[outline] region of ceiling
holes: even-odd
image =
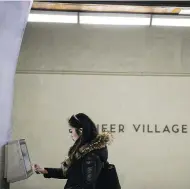
[[[122,13],[135,13],[140,14],[138,13],[149,14],[167,14],[171,15],[175,14],[180,14],[182,10],[186,10],[189,9],[190,11],[190,1],[34,1],[32,8],[32,10],[36,10],[67,11],[88,12],[101,12]]]

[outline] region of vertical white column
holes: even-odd
[[[3,149],[5,144],[10,140],[11,134],[12,124],[11,122],[12,116],[11,117],[12,112],[13,97],[14,85],[14,80],[15,72],[19,54],[24,31],[32,3],[32,0],[20,1],[10,1],[4,0],[6,1],[0,1],[0,189],[5,189],[9,188],[9,184],[5,182],[3,178],[4,160],[4,151]]]

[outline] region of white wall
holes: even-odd
[[[151,77],[100,75],[92,75],[109,73],[118,75],[121,71],[125,74],[153,73],[160,74],[177,73],[182,74],[189,73],[189,29],[153,28],[100,27],[44,24],[29,24],[26,31],[19,61],[15,83],[14,114],[13,121],[14,125],[13,138],[26,138],[32,161],[40,164],[58,167],[65,156],[69,147],[72,143],[68,133],[67,118],[74,113],[85,112],[98,124],[125,124],[125,133],[115,133],[115,142],[109,147],[110,161],[116,164],[123,188],[142,189],[150,188],[155,189],[189,189],[190,164],[189,160],[190,152],[188,145],[190,141],[189,133],[147,133],[135,132],[133,124],[151,124],[152,130],[153,124],[157,124],[160,131],[167,123],[170,129],[173,124],[185,125],[189,128],[190,121],[189,117],[190,103],[189,77]],[[56,180],[45,180],[37,174],[27,180],[10,185],[14,189],[63,188],[64,182]],[[62,73],[74,73],[69,75]]]
[[[132,124],[157,124],[160,131],[167,123],[170,129],[172,124],[187,124],[189,129],[190,120],[189,118],[190,104],[189,98],[190,94],[189,85],[190,79],[183,77],[149,77],[101,76],[37,75],[16,75],[16,85],[14,109],[14,138],[26,138],[33,162],[37,162],[45,166],[52,166],[59,167],[66,154],[68,148],[71,143],[68,132],[68,126],[65,120],[72,114],[78,112],[84,112],[91,116],[96,123],[121,123],[125,125],[125,133],[114,133],[115,141],[109,148],[109,157],[110,161],[116,164],[121,181],[122,188],[140,189],[144,188],[161,189],[177,189],[181,188],[186,189],[190,187],[189,181],[190,169],[190,149],[187,147],[190,142],[189,130],[188,133],[149,133],[135,132]],[[48,189],[55,188],[63,188],[64,181],[48,181],[37,175],[25,181],[13,184],[11,188],[16,189],[29,188],[33,189],[44,188]]]

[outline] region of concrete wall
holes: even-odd
[[[97,26],[46,24],[28,24],[26,31],[19,62],[18,71],[25,71],[46,73],[49,72],[53,73],[58,72],[93,72],[97,73],[104,72],[109,72],[128,74],[138,74],[143,73],[151,75],[155,73],[158,74],[184,74],[190,72],[189,60],[190,56],[190,29],[182,28],[130,27],[112,26]]]
[[[29,24],[26,30],[19,61],[15,83],[13,139],[26,138],[32,161],[45,166],[59,167],[66,154],[69,147],[72,143],[68,131],[67,118],[74,113],[85,112],[98,124],[107,124],[106,128],[109,129],[110,124],[115,124],[114,142],[109,148],[109,160],[116,165],[123,188],[142,189],[150,188],[155,189],[189,189],[190,164],[189,159],[190,151],[187,146],[190,142],[189,131],[190,92],[189,87],[190,77],[185,77],[149,76],[145,77],[131,76],[123,76],[130,74],[138,74],[142,72],[146,74],[184,74],[189,73],[188,60],[189,42],[190,35],[188,29],[152,28],[99,27],[67,25],[35,24]],[[46,180],[37,174],[27,180],[10,185],[12,189],[63,188],[65,181],[57,180]],[[157,130],[163,131],[167,124],[170,132],[155,133],[155,124],[157,124]],[[149,128],[152,133],[143,130],[142,124],[149,124]],[[124,125],[124,132],[119,132],[118,124]],[[135,127],[141,124],[137,133]],[[172,126],[178,124],[172,132]],[[187,129],[182,131],[182,124]],[[178,126],[179,132],[175,132]],[[70,75],[62,73],[70,73]]]

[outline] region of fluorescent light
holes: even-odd
[[[152,21],[152,25],[155,26],[167,26],[182,27],[190,27],[190,17],[182,17],[178,16],[176,17],[172,16],[173,17],[156,17],[154,18],[153,16]]]
[[[76,23],[78,22],[77,15],[71,14],[56,14],[50,13],[52,14],[44,13],[30,13],[28,18],[28,22],[44,22],[48,23],[46,22],[53,23]]]
[[[179,14],[185,14],[190,15],[190,9],[182,9]]]
[[[150,25],[150,17],[146,16],[137,16],[117,14],[118,15],[113,16],[113,14],[101,14],[103,15],[99,14],[95,13],[96,14],[86,14],[84,13],[80,15],[80,24],[92,24],[109,25]]]

